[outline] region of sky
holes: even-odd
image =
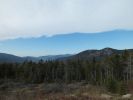
[[[99,48],[107,46],[103,41],[97,40],[90,41],[86,39],[86,41],[82,37],[82,42],[77,42],[79,37],[74,35],[71,40],[65,41],[65,43],[59,39],[66,40],[66,37],[58,38],[54,40],[54,38],[58,35],[68,34],[77,32],[80,33],[85,33],[89,34],[87,37],[89,38],[91,34],[101,34],[105,32],[108,32],[116,30],[133,30],[133,8],[132,3],[133,5],[133,0],[0,0],[0,52],[10,53],[22,56],[29,55],[37,56],[42,55],[54,54],[75,53],[85,49],[94,48]],[[131,44],[130,46],[127,45],[115,46],[115,41],[108,45],[112,47],[125,48],[131,48]],[[96,42],[95,46],[88,46],[85,42]],[[126,39],[128,44],[133,41],[129,41],[131,37],[127,35]],[[124,39],[124,37],[121,37],[117,43],[121,42],[121,39]],[[113,39],[114,35],[108,35],[108,38],[112,37]],[[66,50],[64,45],[70,45]],[[74,46],[76,45],[75,40],[80,46]],[[32,45],[36,44],[36,46]],[[62,44],[59,43],[62,42]],[[112,34],[114,33],[109,33]]]
[[[93,34],[81,33],[64,34],[60,35],[55,35],[51,37],[46,37],[46,36],[35,38],[22,38],[14,39],[3,41],[1,41],[0,50],[0,52],[12,54],[14,54],[18,56],[42,56],[49,55],[68,54],[75,54],[85,50],[92,49],[102,49],[108,47],[114,48],[117,49],[133,49],[132,47],[133,41],[133,31],[115,30],[114,31],[110,31],[97,33]]]

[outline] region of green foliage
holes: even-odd
[[[114,54],[108,57],[104,60],[102,61],[98,61],[94,58],[91,59],[93,60],[86,60],[76,59],[66,60],[60,61],[62,60],[56,61],[45,61],[45,62],[41,60],[40,61],[36,63],[31,61],[26,61],[22,63],[0,63],[0,80],[5,80],[9,79],[15,81],[29,83],[34,83],[53,82],[64,82],[68,83],[73,82],[79,82],[83,80],[89,83],[96,85],[107,85],[109,91],[113,93],[117,93],[119,89],[120,94],[125,94],[127,90],[126,91],[127,88],[125,84],[118,84],[122,81],[124,81],[128,80],[127,74],[126,70],[128,67],[128,60],[127,60],[129,55],[127,51],[125,51],[122,55]]]
[[[120,85],[120,92],[119,90],[120,95],[124,95],[128,93],[128,88],[126,83],[124,82],[123,81]]]
[[[109,92],[114,93],[118,93],[119,89],[119,82],[117,80],[113,79],[109,80],[109,81],[107,85],[107,89],[108,87]]]

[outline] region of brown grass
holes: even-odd
[[[105,89],[101,87],[98,87],[86,84],[79,83],[69,84],[60,84],[54,83],[52,84],[43,84],[35,85],[31,87],[32,86],[25,87],[8,89],[0,92],[0,100],[109,100],[101,97],[101,94],[107,94],[111,95]],[[113,99],[110,100],[121,100],[122,100],[120,96],[118,95],[113,95]]]

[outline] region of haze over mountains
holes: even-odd
[[[0,53],[0,60],[1,64],[3,62],[13,63],[11,62],[15,63],[13,62],[17,62],[21,63],[19,62],[29,61],[38,62],[40,60],[46,61],[47,60],[54,60],[62,58],[72,56],[70,54],[58,55],[51,55],[47,56],[33,57],[29,56],[25,57],[21,57],[9,54],[4,53]]]

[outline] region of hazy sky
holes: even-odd
[[[111,47],[121,49],[128,48],[132,48],[133,40],[133,0],[0,0],[0,52],[8,53],[17,55],[22,56],[33,56],[58,54],[75,53],[88,49],[100,49],[106,47]],[[70,33],[80,32],[82,34],[70,34]],[[113,30],[122,30],[120,31],[111,31]],[[91,33],[98,33],[96,34],[89,34]],[[127,29],[129,31],[123,31]],[[89,33],[85,34],[82,33]],[[61,35],[66,34],[68,35]]]
[[[63,34],[75,32],[95,33],[96,32],[107,31],[117,29],[121,29],[132,30],[133,28],[133,0],[0,0],[0,40],[21,37],[35,37],[43,35],[49,36],[57,34]]]
[[[93,49],[101,49],[106,47],[110,47],[118,49],[129,49],[133,48],[133,31],[125,31],[123,30],[119,31],[115,30],[117,31],[104,32],[95,34],[88,34],[78,33],[62,35],[58,35],[50,37],[31,38],[22,39],[22,38],[15,39],[11,40],[1,41],[0,44],[0,52],[1,52],[18,55],[19,56],[37,56],[48,55],[67,54],[74,54],[80,52],[84,50]]]

